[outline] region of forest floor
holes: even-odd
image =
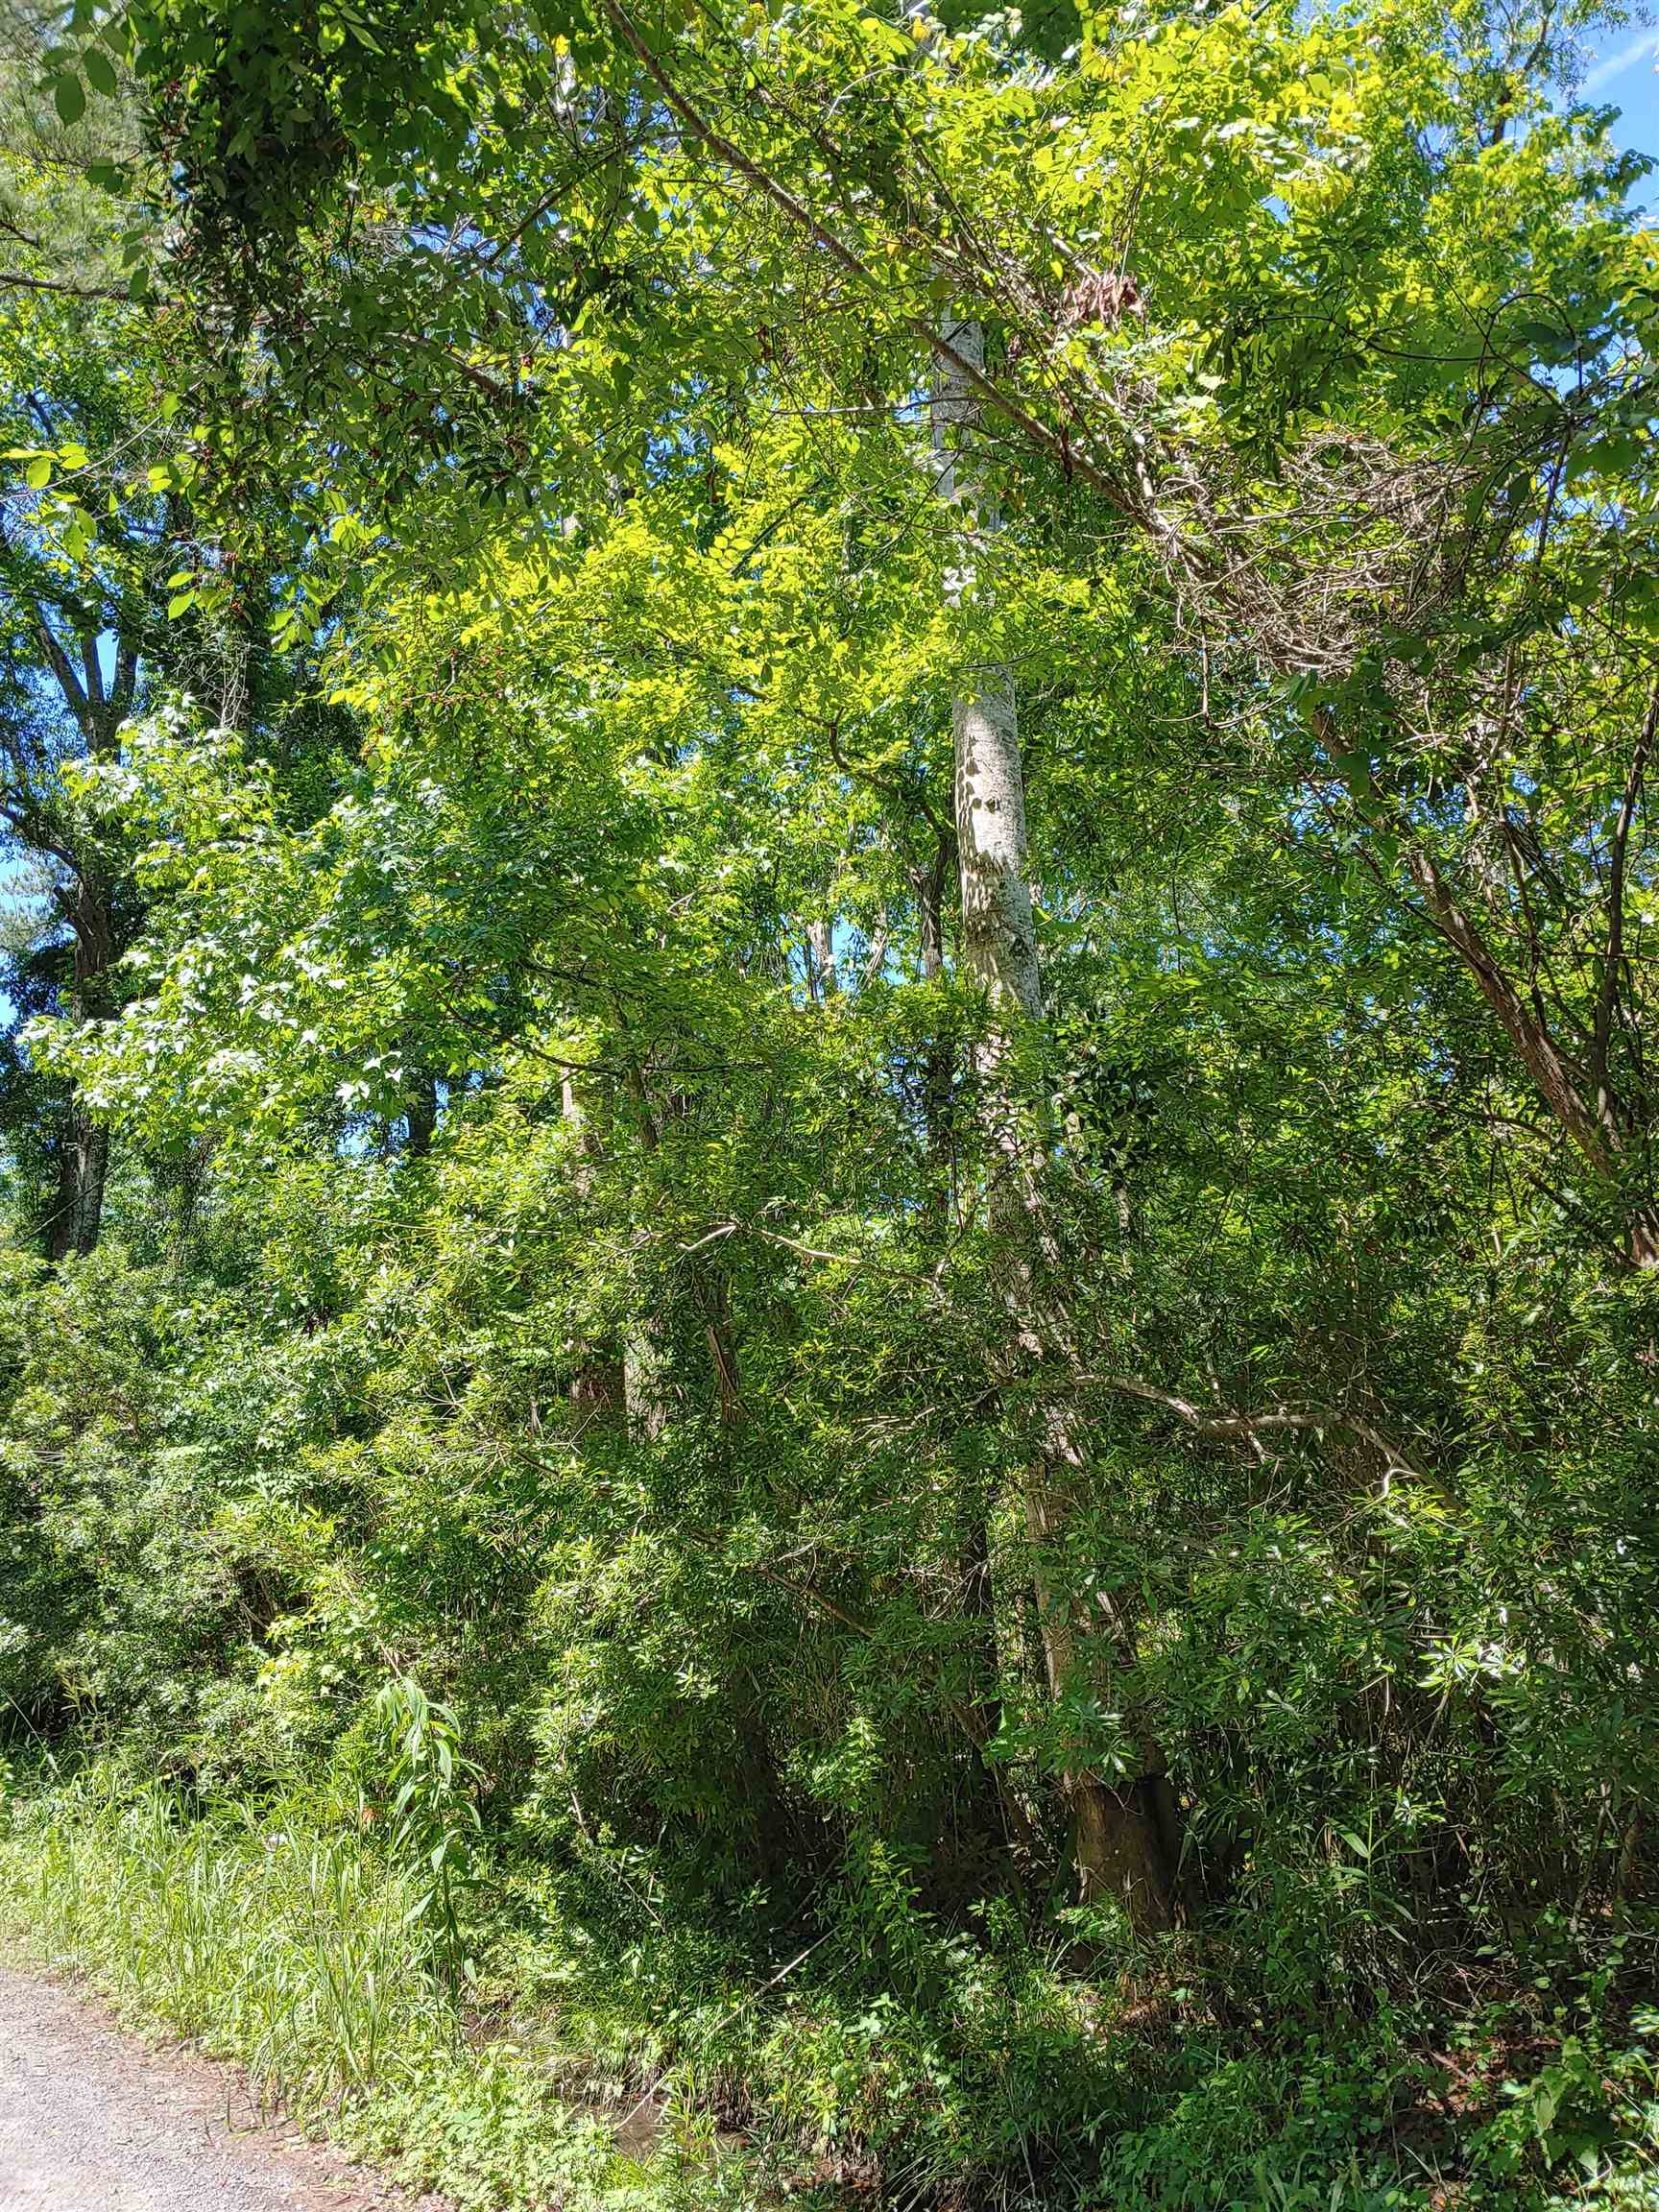
[[[0,2212],[445,2212],[442,2200],[401,2193],[333,2152],[260,2116],[238,2072],[180,2046],[146,2046],[120,2032],[94,2001],[60,1985],[0,1967]]]

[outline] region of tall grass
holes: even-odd
[[[308,2122],[454,2049],[456,2025],[408,1876],[374,1863],[349,1839],[305,1826],[258,1827],[246,1813],[220,1810],[192,1818],[157,1789],[125,1801],[94,1785],[36,1802],[15,1820],[0,1859],[0,1910],[28,1928],[50,1959],[88,1977],[119,2004],[240,2060],[259,2096]]]
[[[124,1790],[92,1770],[60,1790],[9,1799],[0,1837],[0,1920],[46,1964],[83,1975],[128,2017],[180,2033],[240,2064],[262,2105],[330,2132],[481,2212],[599,2201],[637,2176],[615,2169],[606,2129],[560,2105],[541,2072],[510,2046],[474,2046],[466,2033],[441,1953],[444,1938],[419,1874],[380,1861],[352,1832],[319,1821],[301,1801],[261,1821],[242,1808],[192,1811],[159,1789]]]

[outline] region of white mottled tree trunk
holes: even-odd
[[[1045,1201],[1042,1146],[1028,1128],[1014,1088],[1011,1046],[1015,1025],[1043,1019],[1043,992],[1033,915],[1016,684],[1007,661],[989,652],[961,675],[952,703],[953,772],[965,970],[988,997],[992,1023],[975,1058],[982,1113],[996,1168],[991,1210],[1000,1284],[1017,1345],[1044,1357],[1067,1339],[1058,1261]],[[1118,1895],[1138,1927],[1164,1925],[1169,1916],[1169,1878],[1150,1776],[1113,1790],[1080,1759],[1064,1773],[1080,1889],[1085,1900]],[[1023,1474],[1022,1503],[1027,1533],[1037,1559],[1036,1595],[1049,1692],[1057,1701],[1083,1672],[1097,1676],[1106,1657],[1068,1593],[1053,1591],[1044,1560],[1058,1549],[1083,1465],[1067,1404],[1056,1401],[1042,1412],[1042,1443]],[[937,491],[958,518],[947,595],[965,613],[989,607],[976,573],[978,553],[997,520],[961,445],[977,418],[975,397],[959,363],[942,351],[936,357],[930,420]],[[957,321],[942,332],[952,353],[977,368],[983,363],[983,337],[977,323]]]

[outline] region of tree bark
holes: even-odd
[[[1044,1005],[1031,895],[1017,695],[1012,669],[990,656],[968,669],[952,701],[953,777],[965,972],[987,997],[992,1023],[975,1055],[980,1105],[992,1166],[991,1219],[1001,1292],[1014,1334],[1010,1349],[1046,1355],[1066,1333],[1040,1145],[1028,1135],[1015,1085],[1012,1049],[1016,1025],[1043,1021]],[[1062,1770],[1080,1891],[1084,1901],[1117,1897],[1138,1930],[1166,1926],[1170,1915],[1170,1873],[1149,1775],[1111,1789],[1080,1754]],[[1084,1472],[1070,1408],[1056,1400],[1041,1410],[1041,1440],[1022,1477],[1023,1517],[1035,1562],[1037,1610],[1049,1693],[1054,1699],[1099,1677],[1106,1654],[1068,1594],[1052,1588],[1046,1563],[1063,1541],[1071,1495]],[[958,517],[955,564],[948,587],[954,604],[971,608],[977,597],[974,551],[996,524],[979,485],[963,473],[954,441],[974,426],[977,412],[974,378],[961,365],[983,373],[983,339],[977,323],[950,325],[937,356],[931,414],[937,493]]]
[[[436,1076],[421,1072],[414,1075],[409,1086],[405,1109],[406,1153],[411,1160],[423,1160],[428,1156],[437,1126],[439,1111],[439,1082]]]
[[[806,925],[807,991],[815,1002],[827,1002],[837,991],[836,960],[833,943],[833,920],[811,920]]]
[[[96,1248],[101,1231],[109,1155],[108,1130],[86,1114],[76,1092],[67,1101],[66,1121],[58,1165],[57,1203],[47,1226],[47,1255],[54,1265],[72,1256],[85,1256]]]

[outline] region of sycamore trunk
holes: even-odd
[[[976,1054],[977,1092],[992,1167],[991,1221],[1012,1355],[1032,1354],[1049,1366],[1070,1340],[1040,1145],[1018,1095],[1013,1048],[1016,1027],[1042,1022],[1045,1007],[1033,917],[1016,685],[1009,664],[994,651],[965,670],[952,702],[953,774],[965,972],[985,993],[993,1019]],[[1109,1663],[1103,1637],[1092,1630],[1066,1591],[1053,1588],[1048,1563],[1062,1550],[1072,1501],[1087,1479],[1072,1409],[1058,1390],[1040,1411],[1040,1441],[1022,1472],[1021,1503],[1036,1568],[1036,1599],[1048,1688],[1056,1702],[1073,1686],[1096,1687]],[[1085,1900],[1118,1896],[1137,1927],[1162,1926],[1168,1918],[1171,1883],[1152,1776],[1111,1789],[1080,1754],[1064,1771],[1080,1890]],[[959,368],[942,355],[936,369],[932,414],[936,488],[957,517],[957,543],[950,589],[957,605],[981,604],[974,556],[992,521],[980,485],[962,473],[956,441],[974,421],[974,401]],[[948,333],[952,352],[977,365],[983,358],[978,325],[958,323]]]

